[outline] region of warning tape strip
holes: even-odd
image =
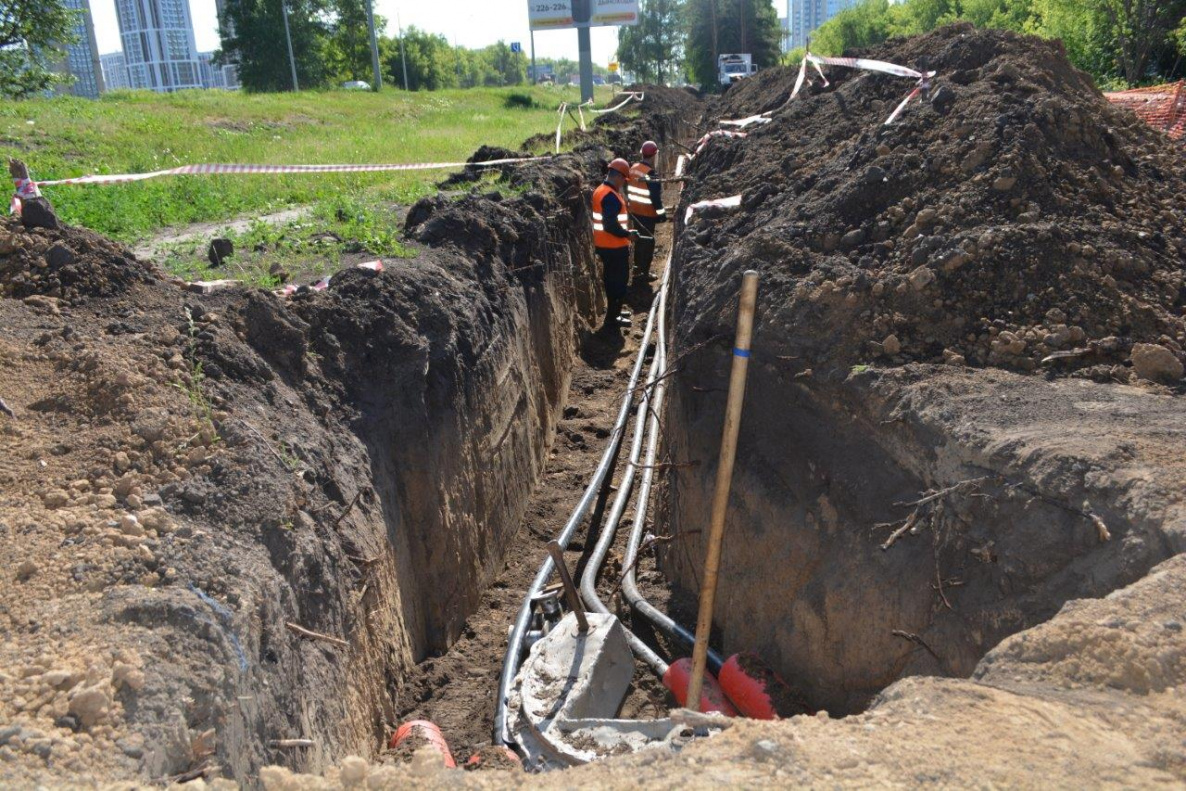
[[[743,129],[751,125],[760,125],[772,122],[773,119],[766,113],[752,116],[743,119],[727,120],[721,120],[719,123],[723,125],[737,126],[739,128]]]
[[[931,86],[931,81],[937,72],[933,71],[924,72],[884,61],[862,58],[816,56],[807,52],[801,62],[801,67],[794,87],[789,98],[788,103],[798,95],[805,81],[808,62],[812,64],[823,80],[825,88],[829,84],[822,70],[821,65],[837,66],[877,72],[916,79],[919,83],[902,101],[885,121],[883,125],[891,125],[912,99],[928,91]]]
[[[601,109],[592,108],[593,101],[576,104],[565,102],[561,103],[558,109],[558,121],[555,138],[555,152],[559,155],[561,148],[562,130],[565,114],[572,116],[572,109],[576,109],[579,117],[574,117],[582,131],[586,131],[586,124],[584,114],[584,109],[588,109],[590,113],[597,114],[609,113],[619,110],[626,105],[632,102],[643,102],[646,93],[638,92],[624,92],[615,95],[621,95],[625,94],[627,98],[619,104],[612,107]]]
[[[685,224],[689,222],[695,211],[711,207],[730,208],[736,208],[741,206],[742,195],[737,195],[725,198],[701,201],[690,205],[686,211],[684,220]]]
[[[612,107],[603,109],[591,109],[590,112],[598,114],[602,114],[616,111],[634,101],[642,102],[645,97],[645,93],[637,92],[623,92],[627,97],[624,101]]]
[[[344,173],[356,173],[410,171],[472,167],[488,167],[532,161],[539,157],[524,157],[472,162],[371,164],[260,165],[252,164],[201,164],[187,165],[171,169],[143,173],[129,174],[94,175],[66,179],[39,181],[35,183],[36,187],[70,185],[125,183],[178,175],[269,174]],[[21,187],[18,181],[18,194]]]
[[[704,135],[697,143],[690,157],[693,158],[701,152],[713,138],[717,137],[738,138],[746,138],[748,134],[740,131],[726,130],[713,130]]]
[[[925,73],[910,68],[887,62],[873,59],[840,57],[832,57],[818,56],[808,53],[805,57],[817,65],[832,65],[871,71],[876,71],[893,75],[921,79]],[[934,76],[934,72],[930,72],[930,76]]]

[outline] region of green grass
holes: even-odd
[[[379,93],[330,91],[256,95],[217,91],[190,91],[167,95],[138,92],[112,93],[95,102],[69,97],[0,103],[0,147],[28,163],[34,179],[50,180],[94,173],[142,172],[198,163],[298,164],[463,161],[481,144],[516,148],[529,136],[555,130],[557,104],[577,99],[577,90],[540,87],[408,93],[389,89]],[[66,222],[87,227],[131,244],[148,239],[162,228],[255,215],[301,205],[313,206],[313,219],[293,224],[332,230],[376,255],[402,255],[390,206],[408,204],[433,191],[446,171],[424,171],[402,174],[172,176],[126,185],[46,187],[45,192]],[[262,239],[277,229],[258,228],[238,236],[239,247],[259,244],[283,254],[301,255],[309,240],[290,228],[285,239]],[[334,264],[323,248],[309,251],[327,268]],[[604,105],[611,90],[601,88],[597,99]]]

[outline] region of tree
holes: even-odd
[[[717,57],[723,53],[750,53],[756,65],[763,67],[778,64],[781,52],[781,28],[774,5],[768,0],[686,0],[686,64],[692,79],[706,87],[717,86]]]
[[[44,91],[71,78],[57,72],[52,68],[65,57],[64,46],[77,40],[75,29],[78,13],[66,8],[60,0],[0,0],[0,95],[9,98],[21,98]]]
[[[457,55],[444,36],[423,31],[411,25],[403,34],[404,57],[406,57],[409,90],[436,90],[458,86],[458,64]],[[389,81],[394,85],[403,88],[403,60],[401,56],[399,38],[383,40],[381,44],[381,63]]]
[[[888,0],[869,0],[860,4],[844,10],[830,19],[811,35],[810,50],[819,55],[840,55],[851,48],[863,48],[882,42],[890,36],[892,22]]]
[[[366,0],[333,0],[335,13],[332,25],[332,31],[326,52],[328,62],[327,66],[335,82],[350,80],[371,81],[373,76]],[[376,34],[384,29],[386,23],[381,16],[375,16]]]
[[[492,69],[490,73],[493,79],[488,78],[485,84],[493,86],[520,85],[526,83],[526,59],[523,53],[513,53],[505,42],[499,41],[498,43],[485,48],[481,51]]]
[[[620,27],[619,34],[618,57],[623,69],[636,75],[644,82],[665,83],[674,79],[682,67],[684,31],[682,21],[684,10],[682,0],[647,0],[642,5],[639,25]]]
[[[241,84],[248,91],[280,91],[293,89],[285,34],[282,3],[287,2],[289,9],[289,26],[300,88],[324,87],[333,76],[328,52],[333,28],[334,12],[327,0],[227,0],[220,23],[222,38],[222,61],[237,63]]]
[[[1137,84],[1149,76],[1148,67],[1158,56],[1174,48],[1173,39],[1174,31],[1186,15],[1186,0],[1085,0],[1076,1],[1106,20],[1108,38],[1114,42],[1115,55],[1124,78],[1129,85]]]

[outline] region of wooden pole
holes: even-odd
[[[554,565],[563,585],[569,606],[575,615],[578,623],[578,632],[583,633],[588,631],[589,627],[579,593],[571,577],[564,560],[562,548],[556,540],[548,542],[547,549],[553,560]]]
[[[705,673],[709,638],[712,625],[716,590],[718,583],[726,514],[729,496],[745,388],[757,293],[758,273],[750,269],[743,274],[733,359],[713,502],[704,573],[701,589],[695,642],[692,659],[692,670],[685,707],[693,711],[699,711],[703,678]]]

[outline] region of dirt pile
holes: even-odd
[[[731,497],[717,617],[724,651],[753,650],[806,695],[811,708],[849,714],[862,711],[889,686],[911,675],[969,677],[1000,641],[1052,619],[1069,599],[1107,596],[1186,547],[1180,495],[1186,471],[1177,448],[1186,438],[1180,393],[1157,384],[1128,385],[1137,376],[1181,387],[1183,203],[1186,193],[1178,153],[1162,136],[1109,105],[1052,42],[954,26],[862,54],[939,74],[928,102],[910,104],[892,127],[883,122],[912,87],[912,80],[825,66],[832,87],[815,86],[783,108],[796,76],[790,69],[760,74],[726,93],[715,113],[730,119],[773,110],[770,124],[749,126],[746,139],[713,139],[692,164],[687,202],[742,194],[741,209],[694,215],[675,249],[675,372],[667,417],[670,543],[663,549],[663,569],[685,592],[698,590],[723,420],[740,275],[751,267],[761,273],[758,313]]]
[[[749,139],[716,139],[692,165],[694,200],[743,194],[742,210],[723,223],[691,229],[683,241],[691,312],[719,311],[724,306],[706,303],[707,285],[741,261],[762,271],[770,325],[779,327],[776,353],[816,368],[878,362],[931,361],[1029,371],[1045,366],[1103,380],[1128,381],[1130,356],[1141,375],[1171,383],[1180,377],[1186,334],[1182,255],[1186,253],[1186,170],[1180,148],[1127,112],[1111,106],[1084,75],[1070,66],[1059,43],[956,24],[915,39],[896,40],[858,54],[937,73],[927,101],[911,103],[891,127],[883,122],[912,86],[910,79],[825,66],[830,87],[813,84],[784,108],[796,75],[792,69],[770,69],[730,90],[716,110],[722,119],[773,110],[774,123],[749,129]],[[1155,364],[1141,366],[1133,349],[1139,343],[1160,345]]]
[[[53,229],[37,228],[26,230],[15,220],[7,220],[0,229],[0,292],[15,298],[35,297],[43,301],[63,300],[73,302],[89,296],[107,297],[126,292],[133,283],[152,281],[162,276],[154,267],[138,260],[124,248],[97,234],[80,229],[57,228]]]

